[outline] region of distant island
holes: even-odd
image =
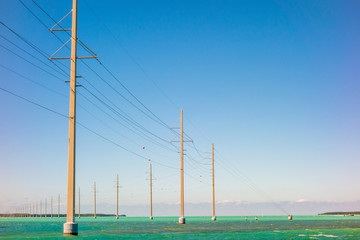
[[[351,216],[360,215],[360,211],[357,211],[353,212],[329,212],[317,214],[320,215],[336,215]]]
[[[0,218],[3,217],[29,217],[30,215],[28,214],[25,215],[24,213],[9,213],[1,214],[0,212]],[[96,214],[97,217],[114,217],[117,215],[113,214],[103,214],[99,213],[101,214]],[[95,215],[92,213],[85,213],[80,215],[82,216],[80,217],[92,217]],[[44,217],[51,218],[51,214],[43,214],[42,213],[41,217]],[[40,213],[35,215],[31,214],[31,218],[32,217],[40,217]],[[125,213],[117,216],[121,217],[126,217]],[[59,217],[66,217],[66,214],[60,214]],[[58,214],[53,214],[53,218],[57,218],[58,216]],[[77,218],[77,214],[76,213],[75,218]]]

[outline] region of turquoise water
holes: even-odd
[[[244,217],[225,217],[219,216],[215,222],[211,222],[211,217],[186,217],[186,225],[181,225],[177,223],[179,217],[156,217],[151,221],[146,217],[124,217],[117,220],[113,217],[84,218],[76,219],[79,224],[79,235],[65,237],[62,235],[63,225],[65,218],[0,218],[0,239],[65,239],[69,238],[86,239],[112,239],[116,238],[121,239],[360,239],[360,216],[349,217],[341,216],[294,216],[293,221],[288,221],[286,216],[267,216],[259,217],[257,222],[250,215],[247,222]]]

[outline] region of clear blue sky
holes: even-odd
[[[360,161],[360,67],[359,1],[108,1],[78,0],[78,37],[98,55],[101,62],[147,107],[169,126],[175,127],[180,125],[180,109],[184,110],[184,128],[203,157],[211,150],[211,142],[215,143],[217,201],[230,201],[265,202],[269,199],[253,191],[243,179],[241,172],[276,201],[303,202],[352,202],[360,200],[358,188]],[[172,132],[156,123],[130,105],[83,64],[78,62],[78,74],[86,78],[78,80],[86,88],[78,88],[78,122],[119,145],[146,158],[141,158],[118,147],[81,127],[77,126],[76,185],[82,189],[83,204],[91,207],[93,182],[97,181],[99,203],[113,205],[115,194],[114,181],[120,173],[121,191],[121,202],[125,213],[127,205],[148,205],[148,158],[153,160],[154,184],[154,202],[172,204],[179,202],[179,155],[171,145],[148,133],[150,142],[121,125],[126,123],[94,97],[91,92],[103,100],[106,95],[114,108],[119,108],[153,134],[167,141],[179,139]],[[0,90],[0,97],[0,211],[8,211],[22,205],[61,194],[64,204],[67,176],[68,120]],[[2,25],[0,25],[0,87],[63,114],[68,115],[69,87],[59,69]],[[0,0],[0,21],[43,51],[48,58],[62,45],[19,1]],[[209,160],[201,157],[191,144],[186,144],[185,170],[186,186],[185,201],[195,203],[211,202],[211,193]],[[72,8],[72,0],[55,1],[35,0],[55,20],[59,20]],[[118,92],[145,111],[96,60],[83,60]],[[49,29],[55,24],[32,1],[22,1]],[[56,62],[68,75],[69,61],[61,60]],[[56,32],[57,37],[66,42],[68,36],[63,32]],[[71,16],[60,24],[70,29]],[[57,56],[69,56],[69,51],[65,47]],[[89,54],[79,46],[78,56]],[[41,60],[37,60],[17,47],[22,48]],[[23,60],[20,56],[45,70],[46,72]],[[154,144],[157,140],[169,150]],[[29,79],[51,90],[32,83]],[[293,211],[287,204],[287,211]]]

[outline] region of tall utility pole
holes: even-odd
[[[78,218],[80,218],[80,186],[79,188],[79,194],[78,199],[79,197],[78,202]]]
[[[212,221],[216,221],[215,210],[215,189],[214,172],[214,143],[212,143]]]
[[[153,219],[152,208],[152,165],[150,162],[150,217],[149,217],[151,221]]]
[[[68,173],[67,196],[67,218],[66,222],[63,227],[63,233],[66,235],[78,235],[78,225],[75,221],[75,154],[75,147],[76,125],[76,88],[77,86],[76,81],[77,75],[76,66],[78,58],[98,58],[89,48],[85,46],[94,56],[86,57],[77,57],[77,0],[73,0],[72,17],[72,29],[54,29],[63,19],[67,17],[70,13],[69,13],[61,20],[53,26],[50,30],[51,32],[56,31],[71,31],[71,57],[53,57],[57,52],[67,44],[70,40],[68,41],[50,57],[50,60],[55,59],[71,59],[70,78],[70,89],[69,112],[69,134],[68,157]]]
[[[96,182],[94,182],[94,219],[96,219]]]
[[[120,218],[118,216],[118,207],[119,193],[119,176],[117,173],[117,182],[116,187],[117,191],[116,206],[116,219]]]
[[[70,94],[69,127],[68,167],[68,175],[67,198],[67,221],[68,222],[64,223],[63,232],[65,234],[74,235],[78,235],[78,226],[75,222],[74,216],[75,212],[75,138],[76,116],[76,72],[77,50],[77,0],[73,0],[72,19],[72,25],[71,48],[71,61],[70,84]]]
[[[60,194],[58,194],[58,219],[60,216]]]
[[[180,198],[180,214],[179,223],[181,224],[185,224],[184,211],[184,174],[183,167],[184,169],[183,158],[183,110],[181,110],[181,115],[180,122],[181,120],[180,127],[180,149],[181,147],[180,154],[180,162],[181,160],[180,167],[180,193],[181,191]]]
[[[51,219],[53,216],[53,196],[51,196]]]

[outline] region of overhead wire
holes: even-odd
[[[61,70],[63,71],[60,71],[51,66],[47,64],[48,63],[41,60],[41,59],[30,53],[16,44],[12,41],[8,39],[2,35],[0,33],[0,37],[12,45],[24,52],[39,62],[50,68],[60,74],[66,77],[68,77],[68,76],[62,68]]]
[[[113,87],[103,78],[94,70],[87,64],[83,61],[80,61],[86,66],[96,75],[106,84],[116,92],[126,101],[134,107],[136,108],[148,117],[154,121],[164,126],[169,129],[170,129],[168,125],[165,123],[149,109],[125,86],[105,65],[98,60],[99,62],[106,70],[123,88],[139,103],[152,115],[156,118],[157,118],[157,120],[152,117],[137,106],[130,101],[123,95]],[[53,22],[57,23],[54,18],[53,18],[38,4],[33,0],[31,1],[53,21]],[[90,50],[80,41],[81,45],[88,51]],[[62,29],[64,29],[59,23],[58,26]],[[156,134],[150,133],[151,134],[159,138]],[[169,141],[165,140],[166,143],[169,143]],[[163,140],[165,139],[160,139]]]
[[[106,67],[103,63],[98,60],[98,61],[103,68],[123,87],[137,102],[153,116],[158,120],[160,120],[155,122],[157,122],[169,129],[171,130],[171,128],[164,122],[154,113],[143,104],[125,85],[123,85],[121,81]],[[144,70],[138,62],[133,58],[132,58],[130,54],[127,55],[134,60],[134,61],[146,76],[158,87],[155,83],[150,77]],[[39,8],[55,22],[57,22],[45,11],[33,0],[32,0]],[[117,39],[117,42],[121,45],[120,41],[119,41],[106,25],[105,24],[106,27],[111,33],[115,39]],[[201,156],[200,152],[198,150],[195,145],[193,145],[197,153]],[[166,95],[165,95],[168,99],[169,100],[172,102],[170,98]],[[93,13],[95,12],[92,9]],[[160,88],[157,89],[161,90]]]
[[[0,87],[0,90],[25,101],[41,108],[60,116],[68,119],[69,117],[68,116],[57,111],[35,102],[27,98],[21,96],[17,94],[2,87]],[[140,158],[147,160],[149,160],[149,158],[143,156],[135,152],[128,149],[113,141],[108,138],[107,138],[93,130],[89,128],[83,124],[77,121],[76,120],[76,124],[91,132],[101,138],[128,152]],[[177,168],[172,167],[157,161],[151,161],[155,163],[155,164],[172,169],[176,169],[177,171]]]
[[[0,21],[0,24],[11,32],[21,40],[24,42],[36,51],[41,55],[46,58],[47,58],[48,55],[38,47],[29,41],[19,34],[14,30],[4,23],[5,22]],[[55,62],[51,61],[53,64],[61,70],[61,69]]]
[[[92,69],[89,65],[82,61],[85,65],[99,77],[103,80],[103,82],[107,84],[109,86],[119,94],[122,94],[119,92],[115,89],[109,84],[97,73]],[[41,6],[34,1],[32,1],[37,7],[47,15],[50,19],[56,23],[55,19],[50,16]],[[157,137],[163,141],[167,143],[168,143],[168,141],[164,139],[163,139],[157,135],[150,132],[139,124],[137,123],[136,125],[144,130],[148,132],[154,136]],[[32,12],[31,12],[40,22],[44,26],[46,26],[46,29],[49,30],[49,28],[43,22],[40,18],[39,18]],[[145,112],[140,109],[126,98],[122,95],[122,97],[134,106],[136,107],[145,114],[146,114]],[[80,40],[81,45],[86,48],[87,51],[90,51],[89,50]],[[59,27],[63,29],[63,28],[59,23],[58,25]],[[27,6],[26,9],[30,10]],[[147,116],[151,118],[151,116],[147,115]],[[22,3],[25,7],[25,5],[23,2]],[[58,38],[60,41],[62,40]],[[54,33],[53,34],[56,36]],[[125,87],[124,84],[123,86]]]
[[[179,108],[171,98],[158,86],[154,80],[145,70],[142,66],[130,53],[122,44],[120,41],[107,25],[105,23],[96,13],[94,10],[86,0],[84,0],[85,4],[90,10],[97,19],[101,22],[104,27],[111,35],[119,45],[121,48],[125,53],[135,64],[141,71],[145,76],[145,77],[149,79],[163,96],[176,108],[179,109]]]

